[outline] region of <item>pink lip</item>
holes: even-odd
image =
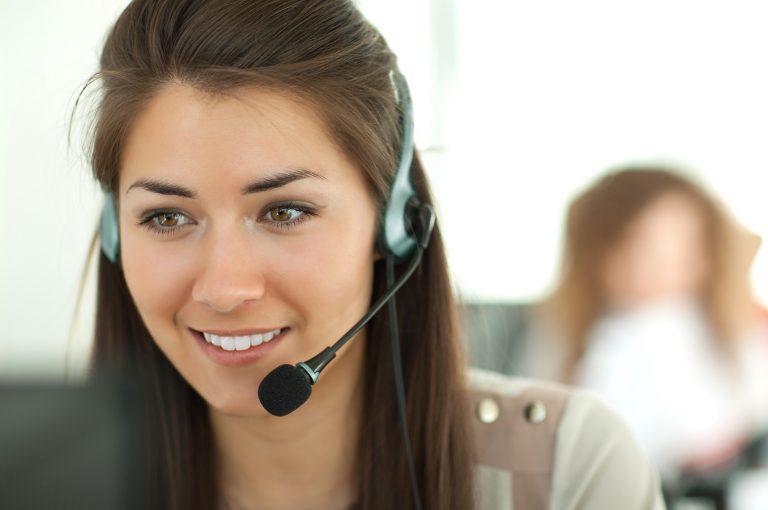
[[[233,367],[242,366],[257,362],[266,357],[285,336],[291,329],[285,328],[276,336],[268,342],[264,342],[257,346],[252,346],[248,349],[243,351],[226,351],[205,341],[202,333],[190,328],[190,333],[206,355],[213,361],[219,364]],[[223,336],[243,336],[249,334],[259,334],[257,333],[240,333],[237,335],[231,333]],[[272,331],[277,328],[265,331]]]
[[[233,337],[238,336],[247,336],[266,333],[277,330],[283,328],[277,327],[271,328],[251,329],[229,330],[221,330],[209,329],[199,330],[199,331],[220,336],[229,336]]]

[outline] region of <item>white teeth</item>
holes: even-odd
[[[279,328],[272,331],[262,334],[264,342],[268,342],[274,338],[275,336],[279,335],[282,330]]]
[[[203,336],[208,343],[218,346],[227,351],[241,351],[246,350],[252,346],[257,346],[265,342],[269,342],[280,333],[281,329],[279,328],[266,333],[247,336],[227,337],[203,332]]]
[[[250,344],[250,336],[239,336],[235,338],[235,346],[236,350],[240,351],[248,349],[251,345]]]

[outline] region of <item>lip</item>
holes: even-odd
[[[287,328],[273,327],[272,328],[252,329],[228,330],[219,330],[211,329],[199,330],[202,334],[203,330],[204,332],[220,336],[229,336],[233,337],[238,336],[249,336],[258,334],[262,334],[280,329],[282,330]],[[198,330],[192,330],[197,332]]]
[[[213,361],[218,364],[233,367],[243,366],[257,362],[265,358],[282,340],[290,331],[290,328],[281,328],[281,332],[275,336],[268,342],[264,342],[257,346],[252,346],[248,349],[243,351],[226,351],[218,347],[208,343],[203,336],[202,332],[189,328],[187,329],[205,354]],[[229,331],[221,333],[222,336],[242,336],[262,333],[272,331],[276,328],[264,330],[241,330]],[[207,333],[220,334],[216,331],[210,331],[206,330]]]

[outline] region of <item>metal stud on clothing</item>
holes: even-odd
[[[493,398],[483,398],[478,403],[476,407],[476,414],[479,420],[483,423],[488,424],[496,422],[500,414],[500,408],[498,403]]]
[[[539,424],[545,421],[547,417],[547,409],[545,405],[542,401],[538,400],[534,400],[528,404],[525,408],[525,416],[527,421],[531,424]]]

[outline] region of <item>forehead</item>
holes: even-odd
[[[214,177],[219,181],[228,179],[238,184],[259,174],[289,167],[308,168],[329,178],[340,177],[363,179],[362,175],[329,136],[327,128],[315,110],[307,103],[282,93],[261,89],[242,89],[233,94],[213,97],[188,86],[173,84],[165,87],[147,103],[130,128],[121,156],[120,189],[124,191],[127,182],[134,179],[161,176],[168,179],[204,179]]]
[[[652,201],[641,215],[649,222],[677,221],[683,223],[699,223],[702,219],[702,212],[699,204],[695,202],[693,198],[681,192],[671,191],[663,194]]]
[[[690,244],[691,236],[703,236],[704,222],[703,214],[699,205],[689,196],[680,192],[671,191],[663,194],[647,205],[633,222],[628,226],[627,233],[631,239],[639,242],[656,241],[663,239],[676,244]]]

